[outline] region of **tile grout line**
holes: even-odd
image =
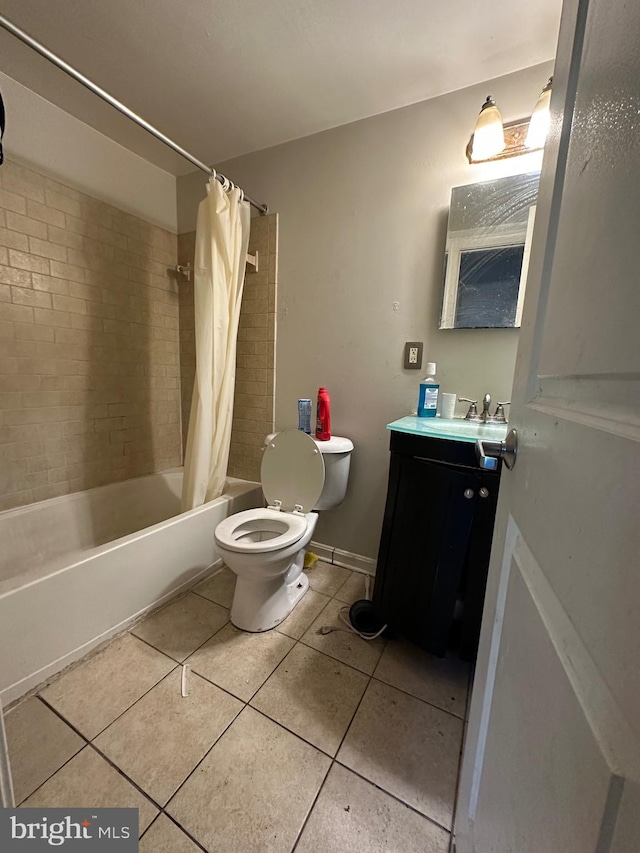
[[[224,608],[225,609],[230,610],[230,605],[223,604],[208,597],[199,592],[194,588],[190,592],[205,600]]]
[[[335,761],[332,759],[320,786],[306,815],[294,842],[294,843],[290,850],[290,853],[294,853],[301,839],[307,824],[314,810],[320,796],[325,786],[327,780]]]
[[[66,721],[61,715],[48,705],[49,704],[37,694],[30,698],[34,698],[41,702],[60,719],[73,730],[76,735],[80,737],[83,743],[77,751],[65,761],[32,791],[19,802],[15,805],[19,807],[30,797],[34,794],[58,772],[79,754],[90,742]]]
[[[85,735],[80,735],[91,743],[132,708],[178,668],[179,664],[176,664],[174,660],[165,655],[171,662],[175,664],[171,669],[135,700],[123,711],[119,714],[91,738],[89,738]],[[37,694],[40,699],[78,734],[81,734],[80,730],[58,710],[44,697],[39,694]]]
[[[352,773],[356,776],[391,798],[417,815],[427,820],[432,824],[451,835],[451,829],[446,827],[436,820],[409,803],[403,800],[396,794],[387,790],[377,783],[368,778],[336,758],[334,761],[338,766]]]
[[[329,604],[333,599],[325,594],[312,589],[309,586],[309,590],[318,595],[324,596],[328,599],[323,605],[319,612],[312,618],[309,624],[302,632],[302,636],[308,629],[315,620],[319,618]],[[295,611],[295,607],[290,613],[282,622],[275,626],[274,630],[276,630],[280,633],[290,637],[292,639],[297,642],[301,642],[301,637],[294,637],[289,634],[285,634],[281,627],[287,620],[291,614]],[[304,595],[302,600],[304,599]]]
[[[159,812],[151,822],[145,829],[143,833],[139,836],[139,843],[143,838],[155,824],[163,812]]]
[[[236,697],[232,697],[239,701],[243,702],[243,706],[227,725],[223,729],[215,740],[213,744],[209,747],[201,758],[183,780],[173,793],[163,808],[163,812],[171,801],[176,797],[179,792],[218,743],[243,712],[248,705]],[[175,818],[171,818],[180,826]],[[169,812],[166,813],[171,816]]]
[[[174,817],[163,809],[160,813],[163,815],[169,820],[182,832],[204,853],[210,853],[212,852],[206,849],[192,834],[192,833],[183,827]]]
[[[160,814],[164,814],[173,822],[206,853],[209,853],[191,834],[187,829],[180,824],[170,813],[165,810],[167,806],[201,763],[207,756],[221,738],[236,720],[244,708],[242,708],[232,719],[218,736],[205,753],[172,794],[164,805],[160,804],[111,759],[96,746],[93,742],[89,742],[87,745],[93,748],[96,753],[102,757],[105,761],[134,787],[159,810],[159,813],[145,830],[144,835]]]
[[[375,671],[371,678],[377,682],[400,692],[404,695],[423,703],[437,710],[445,713],[464,724],[465,718],[441,706],[413,694],[406,690],[375,676]]]
[[[162,812],[162,807],[132,779],[105,754],[92,742],[90,741],[52,706],[45,700],[40,697],[38,697],[43,703],[75,732],[84,742],[84,746],[52,774],[28,796],[31,796],[39,790],[48,781],[74,758],[88,746],[96,753],[123,778],[130,784],[147,800],[155,807]],[[23,804],[28,797],[22,800]],[[143,831],[146,832],[149,826]],[[155,817],[151,822],[155,821]]]
[[[191,838],[190,834],[170,813],[165,811],[166,807],[176,796],[182,788],[228,730],[235,721],[239,718],[240,714],[248,708],[266,719],[270,722],[282,729],[317,751],[330,759],[330,764],[322,784],[314,800],[314,804],[333,763],[333,758],[319,748],[285,726],[249,704],[275,671],[294,649],[299,642],[295,640],[293,645],[280,662],[261,684],[252,695],[248,702],[230,693],[234,698],[243,703],[243,706],[221,733],[216,740],[181,783],[162,809],[167,816]],[[308,813],[310,814],[313,807],[313,803]],[[204,850],[204,848],[198,843],[199,847]]]
[[[148,793],[141,788],[139,784],[126,774],[125,771],[121,768],[105,753],[94,743],[92,741],[87,745],[92,748],[94,752],[98,755],[113,769],[126,780],[147,800],[160,811],[162,810],[162,806]]]
[[[318,799],[331,770],[336,762],[339,753],[351,727],[371,683],[372,679],[372,675],[368,675],[368,681],[363,691],[337,748],[335,754],[331,759],[331,762],[324,780],[305,819],[290,853],[295,853],[296,849],[317,802]]]
[[[294,644],[279,663],[272,671],[257,689],[248,701],[246,705],[266,718],[292,734],[329,758],[333,764],[336,756],[333,756],[281,722],[276,720],[260,709],[250,704],[260,691],[268,682],[282,664],[287,658],[301,642],[300,640],[294,640]],[[339,750],[367,689],[372,676],[346,664],[328,655],[323,655],[327,658],[348,667],[359,674],[364,676],[369,679],[346,727],[345,732],[336,750],[336,755]],[[307,645],[302,643],[304,647],[320,654],[325,654]]]
[[[43,703],[47,707],[54,713],[64,722],[79,736],[85,741],[85,746],[82,747],[82,750],[80,750],[72,757],[76,757],[79,753],[81,751],[87,746],[91,747],[93,750],[95,752],[103,758],[113,769],[117,771],[119,775],[126,779],[131,785],[135,787],[138,791],[140,793],[156,807],[159,809],[163,808],[147,793],[132,779],[117,765],[104,753],[90,740],[88,740],[86,736],[81,733],[76,727],[65,718],[64,718],[60,712],[59,712],[51,705],[44,699],[42,697],[38,697]],[[96,738],[105,731],[108,726],[100,732],[96,737]],[[62,768],[58,768],[55,772],[57,773]],[[171,673],[167,673],[166,677]],[[66,764],[70,762],[65,762]],[[52,777],[50,775],[49,779]],[[165,679],[163,678],[161,681]],[[149,692],[151,691],[147,691],[147,693]],[[136,700],[136,702],[138,701],[140,700]],[[52,776],[56,774],[54,773]],[[41,787],[43,786],[39,786],[39,788]],[[173,672],[174,670],[170,671]],[[64,766],[66,765],[61,765]]]
[[[159,652],[174,661],[181,666],[188,662],[189,658],[198,651],[205,645],[225,627],[231,622],[229,618],[225,623],[215,630],[214,633],[207,637],[203,642],[187,655],[185,659],[181,661],[155,646],[149,641],[134,634],[136,638],[147,645],[154,650]]]

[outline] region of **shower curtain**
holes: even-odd
[[[198,208],[194,268],[195,335],[196,343],[196,370],[185,457],[182,507],[184,511],[200,505],[223,494],[229,453],[234,395],[237,333],[243,288],[250,227],[250,209],[240,190],[232,185],[228,192],[213,176],[207,185],[207,195]]]

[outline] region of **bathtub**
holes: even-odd
[[[138,478],[0,512],[0,698],[5,706],[131,624],[136,618],[192,585],[220,562],[213,537],[216,525],[230,514],[263,505],[260,484],[229,478],[224,496],[188,512],[180,513],[181,468]]]

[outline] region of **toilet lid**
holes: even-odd
[[[269,504],[273,505],[276,500],[281,501],[283,511],[292,512],[297,504],[305,513],[310,512],[320,496],[324,485],[325,468],[323,458],[315,441],[306,433],[296,430],[279,432],[266,447],[263,456],[261,467],[261,480],[263,492]]]

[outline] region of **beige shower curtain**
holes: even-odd
[[[207,186],[207,196],[200,204],[198,212],[195,251],[194,278],[196,370],[185,457],[182,503],[183,512],[223,494],[229,453],[234,395],[237,333],[243,288],[250,227],[250,210],[239,189],[233,187],[228,191],[212,177]]]

